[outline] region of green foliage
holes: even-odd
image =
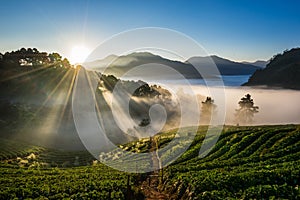
[[[34,198],[60,199],[64,198],[77,199],[125,199],[127,192],[127,174],[113,170],[103,165],[84,167],[61,169],[57,168],[41,169],[10,168],[8,165],[0,164],[1,170],[0,185],[1,183],[0,199],[8,199],[19,198],[17,199]],[[131,186],[134,183],[130,182]]]
[[[129,81],[121,80],[112,75],[99,74],[100,80],[98,87],[103,87],[112,92],[115,87],[117,83],[120,90],[121,89],[127,92],[133,96],[140,97],[157,97],[155,96],[169,97],[172,95],[171,94],[168,90],[164,89],[159,86],[156,85],[150,86],[145,82],[138,80],[140,81]]]
[[[167,193],[171,193],[172,197],[179,199],[298,199],[300,195],[299,185],[300,181],[300,127],[292,125],[280,126],[238,127],[225,127],[217,143],[209,154],[204,158],[200,159],[198,155],[207,127],[200,127],[194,141],[187,151],[174,163],[164,169],[164,180],[159,187]],[[43,148],[5,139],[1,139],[0,143],[1,147],[0,180],[1,187],[0,199],[12,199],[37,198],[60,199],[64,198],[79,199],[125,199],[127,192],[127,178],[128,174],[114,170],[99,163],[91,166],[74,167],[74,158],[78,156],[80,165],[91,164],[92,158],[88,156],[87,152],[65,152]],[[149,152],[150,139],[145,138],[119,147],[125,150],[138,153]],[[172,140],[176,140],[175,134],[176,130],[162,133],[154,137],[159,147],[163,147]],[[137,177],[143,177],[131,174],[130,185],[130,199],[134,199],[141,195],[135,184],[140,184]],[[50,163],[45,167],[30,167],[38,163]],[[28,164],[20,164],[16,157],[28,160]],[[122,159],[131,159],[122,157],[114,162],[122,164]],[[174,145],[174,150],[183,144],[178,142]],[[62,164],[69,161],[70,166],[63,166]],[[37,157],[30,158],[33,152]],[[115,152],[105,156],[113,156]],[[160,156],[168,156],[167,153]],[[189,129],[183,130],[188,133]]]
[[[272,87],[279,87],[284,88],[295,89],[299,90],[300,88],[300,48],[295,48],[293,49],[284,51],[282,54],[278,54],[273,57],[268,64],[265,69],[257,70],[250,78],[248,82],[244,84],[249,86],[262,85],[266,85]]]
[[[175,195],[177,199],[224,199],[228,198],[247,199],[271,199],[296,199],[300,197],[300,191],[298,187],[300,178],[300,162],[299,158],[300,152],[300,128],[295,126],[272,126],[268,127],[246,127],[236,128],[235,130],[222,133],[218,142],[208,156],[202,159],[198,158],[196,152],[199,152],[201,145],[195,144],[190,147],[181,157],[179,161],[166,168],[165,173],[165,182],[161,187]]]
[[[67,68],[71,66],[69,62],[66,58],[62,59],[62,56],[58,53],[54,52],[49,54],[46,52],[40,52],[35,48],[21,48],[21,49],[14,51],[10,52],[6,52],[3,56],[1,53],[0,66],[2,68],[4,68],[8,66],[13,67],[23,66],[26,67],[37,67],[45,65],[53,64],[58,65],[62,67],[66,67]]]
[[[29,198],[55,199],[124,199],[129,196],[130,200],[142,195],[139,189],[135,187],[135,179],[131,178],[129,183],[131,188],[127,187],[128,174],[124,172],[119,172],[100,163],[92,164],[93,158],[89,153],[84,151],[80,152],[75,151],[69,152],[47,149],[12,140],[0,139],[0,150],[1,154],[0,169],[0,185],[1,183],[0,199],[25,199]],[[77,159],[80,166],[76,167],[74,160]]]
[[[68,89],[73,85],[73,78],[76,73],[75,69],[71,68],[57,67],[53,66],[49,68],[48,66],[35,69],[30,69],[26,67],[20,67],[17,69],[7,69],[3,70],[4,74],[0,73],[0,89],[1,93],[0,110],[0,119],[1,137],[11,137],[18,135],[21,137],[29,139],[31,137],[35,138],[35,134],[49,113],[50,107],[46,106],[42,106],[47,102],[54,101],[58,99],[61,93],[66,94]],[[61,107],[59,112],[63,112],[63,108]],[[2,72],[1,68],[0,72]]]

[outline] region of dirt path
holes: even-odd
[[[166,194],[158,190],[159,180],[161,178],[159,175],[159,170],[155,171],[148,177],[146,181],[143,182],[141,188],[144,193],[145,197],[146,200],[164,200],[169,199],[169,196]],[[150,138],[150,152],[152,152],[152,163],[155,168],[161,168],[161,162],[158,154],[158,150],[159,148],[156,139]]]
[[[146,198],[144,199],[149,200],[165,200],[169,199],[169,195],[168,195],[164,193],[159,191],[158,189],[159,177],[153,176],[149,176],[147,180],[143,182],[141,188]],[[149,178],[150,180],[150,186],[149,183]]]

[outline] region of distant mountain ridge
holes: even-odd
[[[155,65],[156,63],[158,68],[160,65],[164,65],[176,70],[186,78],[201,78],[201,76],[193,66],[192,64],[196,64],[196,65],[204,68],[212,65],[213,60],[219,70],[221,75],[251,75],[257,70],[262,68],[249,64],[245,64],[231,61],[217,56],[197,57],[193,57],[184,62],[176,61],[172,60],[147,52],[136,52],[123,56],[119,56],[111,55],[103,59],[83,64],[85,67],[95,69],[101,71],[105,70],[106,73],[112,74],[116,76],[120,76],[137,66],[148,64]],[[147,76],[158,77],[161,75],[159,71],[151,70],[147,71],[147,73],[142,76]],[[137,76],[140,74],[133,74],[133,76]],[[213,77],[215,74],[212,74]]]
[[[279,54],[273,57],[270,62],[265,69],[256,71],[250,78],[248,82],[243,85],[250,86],[256,86],[263,85],[271,87],[277,87],[293,89],[300,89],[300,48],[295,48],[288,51],[286,51],[282,54]]]
[[[176,70],[181,74],[185,76],[185,78],[192,78],[190,79],[198,78],[202,78],[197,71],[193,66],[188,63],[182,63],[184,62],[170,60],[157,55],[152,54],[147,52],[136,52],[123,56],[115,57],[109,56],[103,59],[88,63],[83,64],[84,67],[95,69],[101,71],[102,73],[104,69],[106,74],[110,74],[114,75],[118,77],[122,76],[126,72],[131,70],[137,66],[148,65],[152,65],[147,68],[147,72],[142,74],[132,71],[130,73],[131,76],[140,76],[140,75],[148,77],[155,77],[159,78],[162,74],[159,69],[160,65],[168,66]],[[173,74],[168,74],[171,79]],[[150,67],[154,69],[152,71]]]
[[[254,62],[249,62],[245,61],[240,63],[246,64],[250,64],[258,67],[265,68],[266,66],[269,62],[270,61],[258,60]]]
[[[195,63],[200,66],[204,66],[211,61],[209,60],[212,59],[216,65],[219,70],[221,75],[248,75],[252,74],[257,70],[262,68],[253,65],[236,62],[226,59],[219,57],[215,55],[211,55],[213,56],[199,57],[193,57],[187,60],[187,62],[191,63]]]

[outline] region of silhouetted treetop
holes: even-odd
[[[100,80],[98,85],[99,87],[103,87],[110,91],[113,91],[117,83],[118,83],[120,88],[129,93],[133,96],[140,97],[153,97],[158,96],[167,97],[171,97],[171,93],[167,90],[160,87],[161,86],[154,85],[150,85],[145,82],[140,80],[138,81],[129,81],[121,80],[112,75],[108,75],[100,74]]]
[[[5,66],[9,65],[10,67],[17,66],[40,66],[48,64],[53,64],[57,65],[61,67],[67,67],[67,68],[71,66],[69,62],[65,57],[63,60],[61,55],[57,53],[52,53],[48,54],[47,52],[41,52],[36,48],[27,48],[27,49],[23,47],[23,48],[20,49],[15,51],[7,52],[3,55],[1,54],[0,58],[1,66]]]
[[[202,123],[208,124],[210,121],[212,117],[215,113],[216,111],[216,107],[218,107],[214,104],[214,100],[210,97],[206,97],[206,100],[204,101],[202,101],[201,114],[201,118],[200,118]]]
[[[239,107],[240,108],[236,109],[236,119],[238,123],[247,124],[252,123],[253,121],[254,114],[260,112],[258,111],[259,107],[254,105],[254,100],[252,99],[250,94],[246,94],[244,98],[243,96],[239,102],[238,103]]]

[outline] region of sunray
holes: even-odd
[[[30,121],[34,119],[37,115],[44,107],[47,103],[52,97],[54,93],[55,93],[58,88],[63,82],[70,72],[72,70],[68,70],[63,77],[51,92],[39,108],[28,121],[29,122],[25,124],[24,127],[26,127]]]
[[[59,123],[58,126],[59,127],[62,121],[62,119],[65,113],[66,108],[67,108],[70,97],[72,93],[73,88],[75,81],[77,73],[77,70],[74,70],[72,77],[72,79],[68,89],[67,95],[63,104],[64,106],[61,113],[60,114],[58,122]]]
[[[28,75],[30,74],[32,76],[28,77],[28,78],[32,79],[30,81],[36,78],[37,77],[41,78],[42,77],[46,77],[45,75],[48,71],[51,68],[48,68],[42,71],[35,71],[39,73],[31,74],[32,73],[25,74]],[[11,88],[9,89],[11,94],[16,93],[19,88],[20,87],[14,87],[16,88]],[[15,78],[25,78],[25,75],[21,76]],[[29,87],[28,86],[27,84],[21,84],[21,86],[25,86]],[[11,78],[10,80],[12,80]],[[9,81],[8,79],[7,81]],[[19,84],[18,86],[20,86]]]
[[[56,81],[60,80],[59,81],[59,82],[66,76],[65,71],[62,71],[60,72],[56,75],[55,76],[52,80],[51,78],[51,81],[48,82],[47,85],[45,85],[42,89],[46,91],[50,91],[52,87],[52,85],[56,85],[57,87]],[[67,72],[69,72],[70,69],[69,68]]]
[[[46,105],[47,102],[51,99],[53,95],[56,91],[66,78],[69,74],[71,71],[72,70],[68,70],[59,82],[51,92],[43,103],[42,106],[42,107]]]
[[[113,96],[113,93],[111,92],[104,94],[103,92],[103,97],[106,102],[107,102],[107,107],[108,105],[109,109],[112,109],[112,103],[115,103],[114,104],[113,110],[114,108],[115,113],[123,113],[124,111],[124,106],[130,106],[122,104],[121,99],[115,99],[114,98],[114,102],[112,102],[113,100],[112,98],[110,100],[108,95],[109,93],[112,97]],[[131,118],[128,118],[128,116],[115,116],[119,118],[117,119],[122,119],[122,124],[126,124],[127,127],[128,124],[128,128],[135,128],[133,127],[137,124],[133,123],[133,122]],[[132,96],[133,95],[128,92],[124,91],[120,91],[117,93],[122,92],[122,100],[123,98],[128,99],[126,98],[131,99]],[[130,109],[137,113],[140,112],[140,108],[142,107],[131,107]],[[142,137],[142,134],[137,131],[133,135],[139,138]],[[109,86],[112,86],[104,78],[105,83]],[[113,119],[111,120],[115,120],[113,114],[113,112],[110,117]],[[126,133],[129,130],[125,131],[124,129],[122,131]],[[119,88],[119,89],[123,90],[120,88]],[[118,96],[121,94],[117,95]],[[134,99],[133,101],[135,101]],[[147,112],[146,110],[145,112]],[[129,117],[131,117],[130,115]]]
[[[54,137],[55,135],[60,133],[61,128],[60,125],[63,122],[67,127],[68,125],[68,118],[69,119],[67,115],[63,116],[64,118],[61,119],[59,118],[62,113],[62,111],[64,107],[69,105],[67,101],[66,103],[65,101],[67,97],[67,91],[68,91],[72,76],[72,74],[71,69],[65,76],[63,81],[58,85],[53,94],[51,98],[51,103],[46,107],[50,106],[50,108],[47,113],[47,114],[43,119],[43,124],[40,128],[39,132],[43,132],[47,135]],[[60,136],[65,136],[68,134],[64,134]]]
[[[0,80],[0,82],[4,82],[9,80],[17,78],[33,73],[44,69],[49,68],[54,66],[54,64],[50,64],[52,65],[48,65],[41,67],[40,67],[36,69],[31,70],[26,72],[24,72],[8,77],[4,79]]]
[[[39,89],[46,91],[48,91],[47,87],[51,86],[53,83],[55,81],[60,78],[61,74],[65,73],[66,72],[62,71],[60,72],[55,76],[57,77],[50,80],[52,81],[48,81],[46,85],[45,85],[41,88]],[[47,68],[41,72],[40,70],[38,73],[39,74],[35,74],[30,78],[35,79],[42,79],[42,77],[46,77],[44,78],[49,79],[47,74],[46,74],[50,68]],[[19,88],[15,88],[15,89],[11,91],[11,94],[14,90],[15,91]],[[30,89],[32,88],[28,88],[28,92]],[[29,84],[25,84],[25,86],[27,85]],[[27,89],[23,90],[26,91],[26,90]]]
[[[101,126],[104,128],[104,126],[102,118],[100,114],[100,110],[98,102],[96,100],[96,96],[94,100],[95,101],[95,105],[97,113],[97,115],[100,121]],[[88,82],[90,88],[89,88],[94,95],[95,91],[96,93],[95,88],[92,87],[92,85],[90,77],[88,73],[86,72],[88,71],[85,71]],[[98,75],[97,73],[93,71],[93,73],[92,71],[93,75],[97,76]]]
[[[92,81],[97,81],[98,81],[97,76],[97,75],[94,71],[90,72],[95,76],[92,78],[93,80],[91,80],[91,78],[88,72],[89,71],[84,70],[85,74],[89,87],[90,88],[86,88],[88,89],[92,92],[90,93],[94,94],[94,96],[93,95],[96,109],[96,114],[98,117],[99,123],[100,121],[100,125],[105,131],[104,122],[102,116],[101,116],[98,102],[96,100],[96,96],[95,96],[96,95],[95,92],[96,94],[95,88],[93,86]],[[108,145],[107,140],[101,142],[106,142],[106,145]]]
[[[49,109],[51,110],[47,110],[47,112],[42,112],[45,114],[41,115],[39,114],[44,107],[51,98],[55,98],[54,100],[59,99],[55,97],[58,96],[53,97],[54,94],[60,86],[66,79],[68,75],[72,70],[68,69],[70,70],[66,71],[64,70],[62,76],[57,75],[60,79],[56,86],[51,88],[52,89],[49,95],[48,96],[39,106],[32,114],[32,115],[24,120],[23,126],[22,130],[29,134],[29,138],[27,139],[33,140],[39,143],[39,144],[48,145],[52,145],[54,144],[50,137],[51,137],[55,136],[53,134],[49,135],[41,134],[40,133],[52,131],[55,131],[54,126],[56,126],[57,119],[58,113],[61,109],[56,109],[59,107],[53,108],[55,107]],[[47,81],[48,85],[52,85],[55,86],[51,83],[54,81]],[[36,117],[41,117],[37,120],[34,120],[38,118]]]

